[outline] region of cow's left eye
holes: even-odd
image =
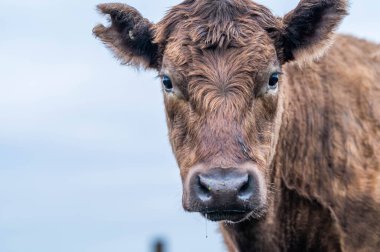
[[[166,75],[165,74],[162,78],[162,82],[165,90],[167,92],[171,92],[173,91],[173,87],[171,79]]]
[[[279,79],[279,73],[273,73],[270,78],[268,84],[269,89],[273,89],[272,90],[277,88]]]

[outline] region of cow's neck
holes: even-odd
[[[273,204],[268,214],[264,219],[258,220],[251,220],[236,224],[221,223],[222,231],[231,243],[232,251],[237,251],[241,252],[250,251],[269,251],[273,252],[282,251],[290,251],[294,252],[309,251],[342,251],[342,239],[339,228],[336,223],[329,209],[325,207],[315,200],[302,197],[294,190],[290,190],[284,186],[275,198],[276,204]]]

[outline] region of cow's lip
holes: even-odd
[[[235,222],[239,222],[245,219],[250,213],[251,212],[240,210],[222,210],[220,211],[213,211],[201,212],[202,215],[207,219],[211,221],[224,221]]]

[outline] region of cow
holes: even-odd
[[[380,45],[348,35],[339,35],[335,31],[348,12],[349,4],[347,0],[301,0],[295,8],[283,17],[277,17],[266,7],[248,0],[186,0],[170,9],[163,19],[155,24],[146,19],[134,8],[120,3],[100,4],[97,9],[110,17],[110,26],[98,25],[92,31],[123,63],[140,68],[156,70],[161,78],[170,143],[179,166],[183,187],[183,206],[186,211],[200,213],[206,218],[220,223],[220,229],[229,251],[329,251],[380,251]]]

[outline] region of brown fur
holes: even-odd
[[[159,24],[151,24],[131,7],[119,4],[106,4],[99,7],[102,12],[111,15],[112,25],[108,28],[98,25],[93,32],[126,63],[154,69],[170,77],[175,87],[173,93],[164,95],[170,140],[181,171],[181,179],[185,182],[191,170],[200,165],[206,169],[214,167],[237,167],[247,162],[254,162],[266,183],[268,191],[267,203],[263,212],[255,213],[246,221],[233,224],[221,223],[221,229],[229,251],[380,251],[380,245],[380,106],[380,46],[348,36],[337,36],[333,44],[334,31],[347,12],[347,0],[304,0],[291,12],[283,18],[274,17],[267,8],[246,0],[188,0],[172,8]],[[281,70],[283,74],[276,92],[267,91],[267,82],[272,72]],[[189,207],[184,190],[184,207]]]
[[[273,182],[277,191],[273,199],[273,207],[265,220],[255,224],[239,224],[234,226],[222,225],[222,229],[238,241],[242,232],[251,238],[257,236],[256,240],[240,242],[247,248],[256,247],[258,251],[378,251],[380,246],[380,158],[377,149],[380,142],[380,100],[375,97],[380,97],[380,86],[376,80],[380,75],[380,60],[367,57],[378,50],[379,46],[347,36],[338,36],[333,46],[322,59],[301,68],[297,65],[285,65],[284,70],[287,84],[285,110],[275,158],[272,164]],[[240,251],[245,250],[239,245]],[[281,246],[275,245],[280,241]]]

